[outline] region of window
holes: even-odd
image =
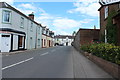
[[[11,13],[10,11],[5,11],[7,10],[3,11],[3,22],[8,23],[10,23]]]
[[[24,19],[25,18],[21,17],[21,26],[19,27],[24,28]]]
[[[31,25],[30,30],[33,31],[33,23],[31,21]]]
[[[44,47],[46,44],[46,40],[44,38]]]
[[[46,34],[46,30],[44,30],[44,34]]]
[[[19,48],[23,48],[24,44],[24,37],[23,36],[19,36]]]
[[[108,16],[108,6],[106,6],[105,9],[105,18],[109,17]]]

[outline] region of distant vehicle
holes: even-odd
[[[64,44],[59,44],[59,46],[64,46]]]

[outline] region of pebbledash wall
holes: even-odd
[[[42,29],[41,25],[34,21],[35,20],[25,15],[19,11],[8,4],[4,2],[0,2],[0,42],[1,40],[0,47],[0,51],[3,52],[8,52],[18,50],[38,48],[41,48],[42,30]]]

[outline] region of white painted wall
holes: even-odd
[[[71,46],[71,44],[73,41],[73,39],[69,39],[67,40],[62,38],[58,38],[58,41],[57,38],[55,38],[54,41],[55,43],[64,44],[64,46],[66,46],[66,42],[68,42],[68,46]]]
[[[18,48],[18,35],[13,35],[13,50],[17,50]]]
[[[22,31],[22,32],[25,32],[27,34],[27,26],[28,26],[27,21],[29,20],[23,16],[22,16],[16,12],[10,9],[7,9],[7,8],[2,8],[1,10],[4,11],[5,10],[11,11],[11,23],[10,24],[8,23],[6,24],[6,23],[3,23],[3,21],[1,20],[1,23],[2,23],[2,28],[10,28],[15,30]],[[24,27],[23,28],[21,28],[21,17],[23,17],[24,18]],[[14,45],[14,49],[16,49],[16,47],[15,46],[17,46],[17,45]],[[25,46],[25,49],[28,48]],[[25,44],[27,41],[25,40]],[[2,15],[4,15],[2,14]],[[3,13],[3,12],[2,12]]]
[[[40,39],[40,43],[42,43],[41,41],[42,37],[42,28],[35,23],[33,21],[33,30],[32,31],[30,30],[31,24],[32,21],[23,16],[16,12],[10,9],[4,8],[0,8],[0,27],[5,28],[10,28],[16,30],[21,31],[26,33],[25,45],[25,49],[31,49],[35,48],[35,44],[37,48],[41,48],[42,46],[42,44],[40,44],[38,47],[38,39]],[[9,24],[3,23],[2,20],[2,11],[3,11],[6,10],[11,11],[11,23]],[[17,49],[18,47],[18,39],[17,35],[19,34],[17,34],[13,36],[14,40],[13,38],[13,50]],[[24,19],[24,26],[25,27],[21,28],[21,17],[25,18]],[[40,33],[38,33],[38,27],[40,27]],[[30,41],[30,37],[32,37],[32,42]],[[31,47],[29,46],[32,45]]]
[[[10,37],[1,37],[1,44],[0,42],[1,48],[1,52],[9,52],[10,51],[11,41],[11,35],[9,34],[4,33],[4,34],[1,35],[10,35]]]
[[[28,21],[28,28],[27,39],[28,37],[27,42],[27,49],[34,49],[35,48],[36,40],[36,29],[37,25],[34,23],[33,22],[32,32],[31,29],[31,22],[33,21],[29,20]],[[32,40],[29,39],[32,38]]]
[[[0,35],[0,44],[2,43],[1,40],[1,32]],[[0,46],[0,53],[1,51],[1,45]]]
[[[42,27],[41,26],[37,26],[37,42],[37,48],[41,48],[42,46],[42,40],[41,42],[42,38]],[[38,42],[39,43],[38,40],[39,38],[40,42],[40,43],[39,45]],[[39,29],[40,29],[40,30],[39,31]]]
[[[0,8],[0,29],[2,26],[2,8]]]

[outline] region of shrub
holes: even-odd
[[[83,50],[93,54],[94,55],[102,58],[108,61],[118,64],[120,64],[120,47],[118,46],[116,46],[113,44],[99,43],[101,44],[93,43],[95,44],[83,45],[81,46],[81,50]]]

